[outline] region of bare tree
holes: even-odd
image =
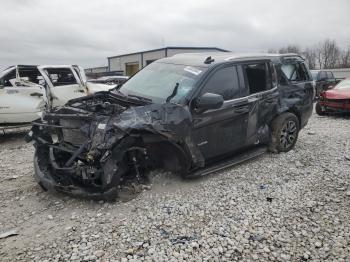
[[[302,53],[300,47],[296,45],[288,45],[288,46],[281,48],[280,48],[278,52],[281,54],[286,53],[295,53],[300,54]]]
[[[346,68],[350,67],[350,46],[346,49],[348,50],[342,50],[340,54],[339,63],[339,67],[342,68]]]
[[[267,53],[272,53],[270,54],[278,53],[278,51],[276,49],[270,48],[267,50]]]
[[[335,40],[326,39],[324,42],[319,45],[322,58],[322,67],[320,68],[335,68],[339,60],[340,50],[335,41]]]
[[[310,69],[328,69],[344,67],[350,67],[350,45],[345,51],[339,48],[335,40],[325,39],[324,41],[312,46],[302,49],[297,45],[292,44],[282,48],[278,49],[269,49],[267,53],[295,53],[300,54],[304,56],[308,64]]]
[[[309,67],[309,69],[315,69],[316,67],[317,55],[316,53],[317,51],[315,47],[307,47],[302,53],[303,57],[304,56]]]

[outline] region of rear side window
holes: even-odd
[[[70,68],[52,68],[54,69],[49,68],[51,69],[46,69],[47,74],[48,74],[50,79],[54,86],[59,86],[68,85],[77,84],[77,80],[76,80],[72,71]]]
[[[283,64],[281,67],[281,69],[285,76],[289,81],[298,82],[303,82],[308,80],[309,79],[307,71],[303,63],[292,63],[290,64]]]
[[[272,84],[275,79],[271,79],[270,68],[267,63],[264,62],[262,63],[247,64],[242,66],[247,80],[247,82],[249,89],[250,94],[252,94],[262,92],[268,90],[272,88]]]
[[[327,71],[327,78],[330,79],[334,79],[333,73],[329,71],[328,73]]]
[[[240,92],[237,73],[236,67],[232,66],[231,67],[227,67],[219,69],[212,75],[206,83],[202,90],[201,94],[207,93],[211,93],[218,94],[223,96],[224,100],[228,100],[240,97]]]
[[[325,71],[321,71],[319,75],[318,81],[319,80],[323,80],[327,78],[327,75]]]

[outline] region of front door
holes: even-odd
[[[246,141],[246,130],[250,108],[249,102],[247,98],[241,98],[240,89],[236,67],[232,65],[218,68],[211,74],[205,82],[198,97],[208,92],[222,95],[224,99],[224,103],[221,108],[200,113],[197,113],[195,107],[193,109],[193,126],[192,139],[197,145],[206,160],[223,155],[236,150],[244,146]]]
[[[28,123],[39,118],[45,103],[44,98],[44,92],[43,87],[38,84],[31,82],[32,79],[22,79],[17,70],[17,67],[14,68],[8,71],[0,80],[0,124],[11,124]],[[26,70],[30,73],[35,72],[29,76],[35,75],[37,77],[35,70]]]

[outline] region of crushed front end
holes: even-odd
[[[42,121],[34,123],[30,136],[35,142],[36,152],[34,158],[35,176],[37,181],[44,189],[62,191],[77,196],[100,199],[112,199],[116,197],[118,186],[125,174],[126,168],[123,159],[128,148],[128,140],[123,140],[123,143],[117,143],[126,135],[122,130],[118,130],[112,123],[115,117],[130,107],[126,104],[119,103],[107,93],[101,93],[87,98],[74,100],[58,110],[45,113]]]
[[[191,143],[185,143],[191,121],[187,111],[182,107],[168,103],[160,105],[140,103],[140,101],[131,102],[126,99],[121,99],[110,92],[101,92],[90,96],[72,100],[62,107],[53,111],[44,113],[41,121],[33,123],[33,127],[28,136],[29,140],[33,140],[36,150],[34,158],[35,176],[38,183],[46,190],[54,190],[86,198],[111,200],[116,198],[121,187],[142,182],[147,179],[144,171],[152,167],[169,165],[171,170],[180,168],[182,172],[188,170],[192,158],[184,155],[192,156],[197,152],[191,148]],[[168,159],[160,157],[158,152],[165,152],[164,142],[171,145],[167,155],[177,159]],[[165,159],[163,165],[157,162],[160,158]],[[181,145],[189,148],[185,153]]]

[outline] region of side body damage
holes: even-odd
[[[200,174],[210,173],[249,158],[248,153],[258,148],[262,153],[268,148],[274,152],[288,151],[294,147],[300,129],[306,125],[312,111],[313,91],[311,79],[306,68],[302,68],[303,60],[298,56],[293,56],[291,60],[270,56],[246,58],[216,57],[217,61],[211,57],[204,59],[198,55],[185,55],[155,62],[138,73],[118,90],[97,93],[89,96],[71,100],[64,106],[45,112],[41,120],[34,123],[28,138],[34,141],[36,152],[34,158],[35,176],[39,184],[45,189],[53,189],[73,195],[96,199],[115,199],[123,189],[136,187],[147,180],[147,171],[158,168],[178,173],[185,177]],[[233,160],[227,160],[238,155],[242,157]],[[295,79],[296,72],[301,76]],[[257,156],[255,152],[249,156]]]

